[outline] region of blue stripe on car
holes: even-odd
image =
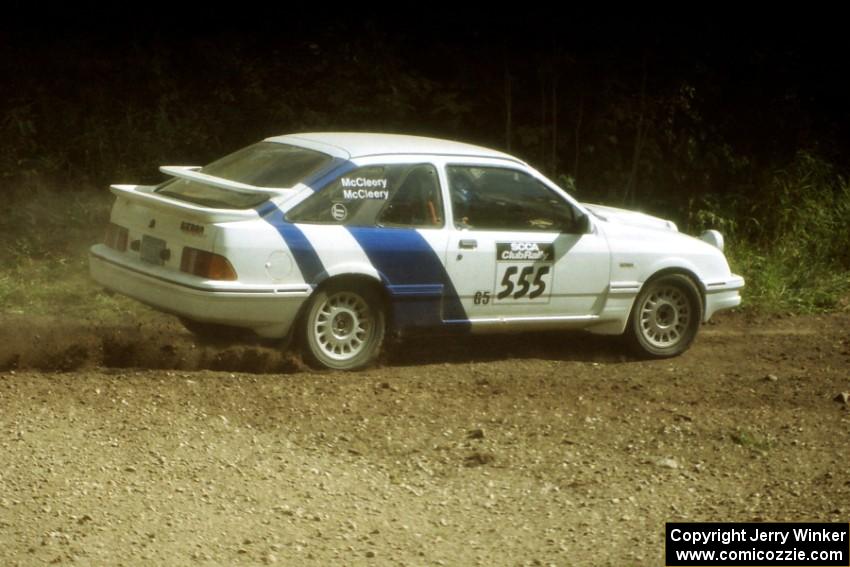
[[[399,328],[434,326],[444,323],[452,323],[463,329],[468,329],[468,318],[450,278],[438,255],[415,229],[346,226],[381,276],[392,299],[395,325]],[[259,214],[280,233],[291,252],[306,282],[316,285],[327,275],[315,249],[301,230],[294,224],[287,221],[283,212],[271,201],[256,208]],[[305,180],[305,184],[316,193],[342,175],[356,168],[355,164],[346,160],[335,160],[333,166]]]
[[[269,214],[276,210],[279,210],[277,206],[271,201],[267,201],[267,202],[255,208],[255,209],[262,218]]]
[[[396,326],[400,328],[431,326],[447,323],[468,324],[468,318],[450,278],[440,258],[421,234],[414,229],[347,226],[346,227],[364,251],[372,264],[381,275],[393,301]]]
[[[261,212],[262,207],[257,209],[263,219],[276,229],[282,237],[300,270],[305,283],[316,285],[322,279],[324,279],[325,269],[315,249],[301,230],[294,224],[286,220],[282,211],[276,206],[272,205],[266,213]]]
[[[270,200],[255,209],[261,217],[278,231],[292,254],[299,268],[306,283],[316,285],[326,276],[326,271],[315,249],[303,232],[294,224],[286,220],[284,212]],[[304,182],[313,192],[320,190],[331,181],[357,167],[351,161],[335,159],[330,167],[307,178]]]

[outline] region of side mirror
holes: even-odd
[[[591,224],[588,215],[583,213],[577,212],[577,216],[566,228],[564,232],[571,234],[586,234],[591,232]]]

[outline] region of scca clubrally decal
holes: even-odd
[[[542,243],[519,241],[513,242],[498,242],[496,245],[497,261],[502,262],[509,262],[513,261],[522,262],[551,262],[554,257],[553,243]]]

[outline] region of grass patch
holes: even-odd
[[[85,191],[61,192],[37,188],[27,191],[21,190],[6,194],[8,206],[6,214],[0,221],[0,313],[39,316],[58,316],[80,320],[118,322],[146,315],[152,311],[132,300],[106,292],[91,280],[88,273],[88,247],[101,240],[113,199],[108,191]]]
[[[741,274],[746,278],[746,287],[743,293],[745,308],[764,313],[788,312],[795,313],[820,313],[850,309],[850,272],[837,264],[799,260],[780,251],[765,249],[744,241],[730,244],[726,252],[733,272]]]
[[[747,278],[747,287],[744,291],[744,306],[763,312],[785,311],[799,313],[825,312],[850,308],[850,232],[846,223],[850,215],[850,183],[829,163],[807,152],[801,152],[787,168],[776,170],[762,177],[757,184],[738,194],[704,198],[688,223],[698,231],[707,228],[716,228],[725,234],[727,239],[727,256],[734,271]]]

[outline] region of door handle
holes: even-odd
[[[474,239],[461,239],[459,243],[459,249],[473,249],[477,248],[477,241]]]

